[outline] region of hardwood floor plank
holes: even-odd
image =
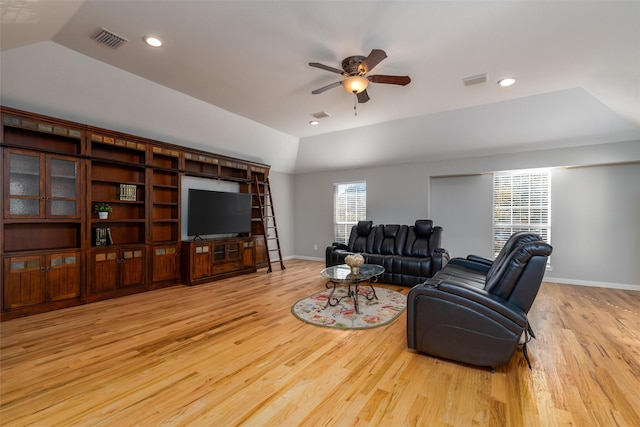
[[[136,425],[303,426],[581,426],[640,425],[640,292],[571,286],[544,283],[529,316],[537,337],[528,344],[533,367],[530,371],[520,350],[509,363],[493,372],[416,353],[406,348],[406,312],[389,326],[363,331],[336,330],[305,324],[290,314],[291,306],[300,299],[324,289],[320,262],[296,260],[287,262],[287,269],[266,275],[265,271],[191,287],[179,286],[7,321],[0,324],[0,423],[5,426],[41,425],[118,426]],[[378,284],[407,294],[408,288]]]

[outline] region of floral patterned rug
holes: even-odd
[[[303,321],[314,325],[340,329],[365,329],[383,326],[392,323],[406,308],[407,297],[401,293],[383,288],[375,287],[375,293],[379,299],[368,300],[366,296],[370,294],[371,290],[369,286],[359,288],[358,302],[360,314],[355,313],[353,297],[345,297],[335,306],[329,306],[325,307],[331,291],[328,289],[301,300],[294,304],[291,310],[294,316]],[[347,295],[347,286],[337,286],[333,297],[340,298]]]

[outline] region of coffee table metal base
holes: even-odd
[[[325,285],[327,289],[331,289],[331,292],[327,300],[327,303],[324,308],[331,306],[336,306],[345,298],[351,297],[354,302],[354,307],[357,314],[360,314],[358,299],[358,295],[362,295],[368,300],[378,299],[373,286],[373,283],[377,281],[377,275],[369,279],[366,284],[364,284],[370,286],[371,292],[365,294],[359,293],[359,285],[364,282],[357,282],[347,284],[348,287],[347,294],[339,298],[333,296],[338,285],[346,285],[342,282],[336,282],[331,280],[327,281]]]

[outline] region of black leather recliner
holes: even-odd
[[[508,363],[516,349],[522,336],[531,332],[527,315],[542,282],[548,257],[553,248],[533,233],[519,233],[513,235],[494,262],[479,257],[455,258],[430,279],[410,290],[407,303],[407,335],[408,347],[424,353],[469,364],[494,368]],[[528,363],[525,340],[524,352]]]

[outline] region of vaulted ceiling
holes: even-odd
[[[427,138],[438,138],[442,157],[458,152],[474,155],[521,145],[553,146],[554,141],[601,143],[640,138],[640,2],[586,1],[378,1],[204,1],[6,0],[2,2],[1,42],[3,51],[47,40],[295,137],[305,144],[351,138],[363,126],[373,140],[376,133],[395,132],[398,126],[418,129],[407,137],[417,146]],[[410,75],[412,82],[406,86],[370,83],[368,90],[370,101],[357,105],[357,117],[354,113],[354,97],[340,86],[313,96],[311,91],[342,79],[337,74],[308,66],[315,61],[338,69],[344,57],[369,54],[372,49],[383,49],[389,55],[368,74]],[[106,47],[92,39],[102,27],[129,40],[117,49]],[[465,87],[462,78],[487,73],[487,82]],[[142,37],[156,35],[165,43],[161,48],[146,47]],[[320,151],[299,164],[299,170],[312,170]],[[498,79],[515,76],[516,84],[506,89],[497,85]],[[311,127],[312,113],[325,112],[330,114]],[[384,127],[395,122],[396,128]]]

